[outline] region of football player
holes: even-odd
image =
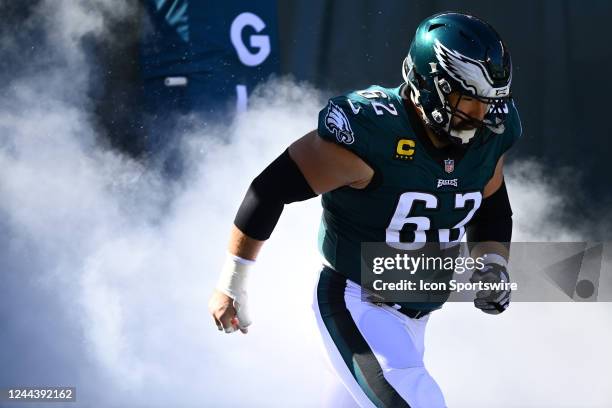
[[[360,406],[393,407],[445,407],[442,391],[423,365],[424,331],[431,312],[441,307],[438,303],[398,304],[362,301],[360,283],[360,246],[361,242],[412,243],[439,242],[459,244],[466,230],[472,257],[483,256],[484,266],[473,273],[471,281],[508,282],[507,265],[512,228],[512,213],[503,176],[504,154],[522,133],[519,116],[511,97],[512,66],[509,50],[491,25],[471,15],[448,12],[428,17],[418,27],[403,66],[404,83],[396,88],[373,87],[332,98],[319,115],[318,128],[296,141],[253,180],[235,218],[229,245],[229,255],[208,306],[218,330],[247,332],[250,323],[245,281],[263,243],[269,238],[286,204],[322,195],[323,211],[319,243],[325,262],[320,273],[313,307],[329,359],[349,392]],[[510,302],[510,291],[478,292],[474,306],[492,315],[503,312]]]

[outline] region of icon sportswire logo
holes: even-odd
[[[328,107],[327,113],[325,117],[325,127],[332,133],[334,133],[338,141],[345,144],[352,144],[354,141],[354,135],[347,117],[343,110],[337,105],[330,101]]]

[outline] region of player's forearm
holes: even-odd
[[[490,241],[480,242],[476,244],[472,247],[471,253],[471,257],[475,259],[483,256],[487,254],[497,254],[503,257],[507,262],[509,258],[509,250],[506,244],[500,242]]]
[[[233,224],[228,245],[228,252],[233,255],[248,260],[255,260],[262,246],[265,241],[255,239],[250,237],[244,233]]]
[[[252,266],[264,241],[270,237],[281,215],[284,205],[296,201],[300,201],[316,196],[305,180],[299,169],[286,150],[252,181],[237,213],[232,227],[227,256],[216,289],[239,302],[246,303],[246,289],[249,270]]]
[[[479,259],[484,265],[474,271],[470,279],[471,283],[482,282],[509,282],[510,277],[507,270],[510,244],[512,233],[512,213],[505,185],[502,180],[500,188],[493,194],[484,199],[478,212],[467,227],[468,241],[472,258]],[[507,288],[489,293],[478,292],[474,301],[475,306],[487,314],[500,314],[509,307],[511,291]]]
[[[467,226],[467,236],[471,254],[475,258],[488,253],[498,254],[507,260],[509,252],[509,245],[512,235],[512,212],[505,184],[502,178],[502,183],[496,192],[484,199],[478,211]]]
[[[248,238],[259,241],[265,241],[270,237],[280,217],[285,205],[293,202],[305,200],[316,196],[304,177],[299,168],[289,155],[288,149],[280,155],[253,180],[241,204],[234,220],[234,226]],[[240,234],[236,234],[236,242],[245,241],[247,246],[251,247],[255,246],[248,239],[242,238]]]

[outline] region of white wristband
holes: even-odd
[[[230,297],[235,300],[246,292],[248,272],[250,268],[255,262],[255,261],[242,258],[228,253],[218,280],[216,288]]]
[[[482,256],[484,265],[491,264],[496,264],[501,266],[505,268],[507,268],[508,264],[507,260],[502,256],[498,254],[494,253],[487,253]]]

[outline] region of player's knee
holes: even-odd
[[[422,345],[416,344],[415,340],[406,326],[400,322],[397,317],[384,310],[377,308],[373,308],[363,313],[359,321],[360,329],[364,335],[373,351],[383,370],[388,368],[397,369],[406,369],[423,367],[422,352]]]
[[[438,385],[422,365],[421,367],[394,368],[384,373],[385,378],[402,397],[408,402],[411,407],[426,408],[441,408],[446,407],[445,401],[442,393]]]

